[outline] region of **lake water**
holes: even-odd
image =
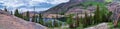
[[[57,25],[61,25],[58,23],[62,23],[62,26],[64,26],[66,22],[63,22],[57,19],[49,18],[43,18],[44,24],[48,24],[46,23],[51,22],[52,26],[54,26],[54,21],[55,21],[59,24]],[[28,19],[31,21],[29,22],[32,22],[32,18]],[[39,20],[38,18],[36,22],[39,22]]]

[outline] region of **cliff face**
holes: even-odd
[[[1,11],[0,12],[0,29],[47,29],[47,27],[41,25],[36,23],[30,22],[28,22],[22,19],[9,14],[7,12]]]

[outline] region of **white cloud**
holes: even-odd
[[[47,2],[44,0],[33,0],[31,1],[42,2]]]
[[[41,3],[47,3],[55,5],[58,4],[70,1],[68,0],[0,0],[0,3],[4,3],[0,5],[5,6],[8,8],[17,8],[23,6],[32,7],[36,5],[39,5]],[[28,8],[19,8],[25,10],[25,11],[29,10],[32,11],[32,9]],[[48,8],[39,8],[38,11],[40,9],[42,11],[43,10],[47,10]]]
[[[16,0],[0,0],[0,3],[4,3],[1,5],[9,7],[15,7],[13,8],[25,5],[23,2]]]
[[[48,2],[46,3],[57,4],[64,3],[70,1],[68,0],[55,0],[52,2]]]
[[[30,11],[34,11],[34,9],[32,8],[20,8],[19,11],[21,12]],[[39,10],[44,11],[50,8],[35,8],[35,11],[41,11]]]

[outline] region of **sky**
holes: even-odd
[[[44,11],[49,9],[50,8],[62,3],[68,2],[70,0],[0,0],[0,9],[2,9],[6,7],[8,10],[13,11],[16,9],[20,9],[18,10],[22,12],[29,11],[33,11],[34,6],[35,7],[35,11]]]

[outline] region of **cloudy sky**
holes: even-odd
[[[33,7],[37,8],[36,9],[36,11],[44,11],[59,4],[62,3],[68,2],[70,0],[0,0],[0,9],[2,9],[6,7],[6,8],[10,10],[14,10],[18,8],[19,10],[20,11],[24,11],[22,12],[27,11],[33,11]]]

